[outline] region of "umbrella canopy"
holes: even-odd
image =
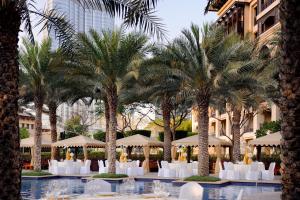
[[[52,144],[52,146],[57,147],[105,147],[105,143],[91,138],[86,136],[80,135],[75,137],[74,137],[63,140],[61,140]]]
[[[20,142],[20,147],[25,148],[30,148],[34,146],[34,137],[28,137],[30,138],[21,139]],[[42,145],[40,146],[45,147],[49,147],[49,148],[51,147],[51,143],[50,139],[48,139],[42,136]]]
[[[198,135],[195,135],[188,137],[173,141],[172,144],[173,145],[178,146],[182,145],[189,146],[198,146]],[[229,142],[225,140],[217,138],[213,136],[209,135],[208,142],[209,146],[231,146],[233,145]]]
[[[119,139],[115,142],[117,142],[117,146],[140,146],[159,147],[163,147],[163,143],[153,138],[151,138],[138,134]]]
[[[278,146],[280,145],[280,141],[282,137],[280,132],[275,132],[277,133],[272,133],[267,135],[253,140],[249,142],[250,145],[257,146]]]

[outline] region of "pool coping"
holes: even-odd
[[[104,180],[110,182],[123,182],[125,179],[130,178],[134,178],[135,180],[142,181],[146,181],[157,180],[170,182],[175,185],[182,185],[189,182],[195,182],[201,185],[212,186],[216,186],[220,187],[228,185],[247,185],[252,186],[259,185],[257,186],[268,185],[281,185],[281,184],[280,180],[267,181],[261,180],[257,181],[245,180],[222,180],[214,182],[193,181],[185,181],[181,179],[168,178],[162,177],[136,177],[116,178],[94,178],[91,176],[83,175],[85,176],[73,175],[70,176],[66,175],[48,175],[44,176],[22,176],[22,179],[27,180],[49,179],[60,178],[69,178],[80,179],[84,181],[99,179]]]

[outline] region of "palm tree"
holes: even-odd
[[[18,73],[18,35],[21,28],[21,24],[24,23],[24,30],[28,32],[32,42],[34,41],[30,16],[38,16],[42,18],[38,23],[44,23],[43,29],[54,30],[59,37],[63,44],[72,37],[74,32],[71,26],[64,20],[63,15],[56,14],[54,10],[46,12],[41,12],[35,9],[35,2],[31,0],[1,0],[0,3],[0,53],[1,57],[0,62],[0,70],[1,68],[0,78],[1,82],[0,103],[5,110],[0,115],[1,120],[0,131],[3,144],[7,144],[6,148],[1,148],[0,159],[5,161],[1,167],[0,173],[1,177],[0,184],[3,192],[0,193],[0,199],[20,199],[20,179],[19,144],[18,140],[19,136],[18,125]],[[106,10],[113,16],[118,15],[125,19],[125,23],[129,26],[139,26],[142,30],[146,30],[150,32],[155,32],[159,35],[164,32],[162,24],[158,21],[160,20],[153,15],[153,10],[156,6],[157,0],[148,0],[120,1],[112,0],[110,1],[102,0],[102,9]],[[79,2],[85,2],[91,6],[96,7],[100,5],[98,1],[87,0]]]
[[[123,29],[111,32],[103,32],[101,36],[93,30],[90,30],[90,35],[83,34],[79,34],[78,39],[78,48],[75,53],[77,58],[79,59],[80,64],[69,70],[72,77],[76,76],[78,81],[81,78],[95,81],[94,83],[98,85],[105,94],[109,110],[109,130],[108,151],[109,173],[115,173],[116,149],[116,136],[117,120],[116,118],[119,99],[118,95],[125,80],[130,77],[136,61],[144,57],[147,50],[146,44],[148,40],[145,36],[135,33],[125,34]]]
[[[193,24],[192,25],[190,30],[184,29],[181,37],[175,40],[171,48],[172,53],[174,58],[177,63],[178,72],[175,73],[182,77],[183,80],[184,96],[193,96],[195,100],[195,104],[197,115],[199,142],[199,150],[198,159],[199,163],[198,170],[199,175],[203,176],[207,176],[209,173],[208,136],[208,110],[211,99],[216,90],[222,83],[219,81],[221,77],[225,77],[227,72],[227,66],[236,59],[236,54],[240,46],[235,43],[240,39],[234,35],[229,35],[225,36],[223,28],[212,25],[205,25],[202,30],[202,41],[200,44],[201,33],[199,27]]]
[[[245,124],[247,120],[247,116],[242,116],[242,111],[258,108],[259,103],[264,99],[264,86],[258,77],[264,66],[265,62],[260,56],[256,55],[256,43],[246,39],[242,40],[238,39],[235,44],[239,49],[235,51],[236,55],[232,55],[233,58],[228,64],[225,69],[226,73],[223,72],[221,76],[219,76],[218,82],[222,83],[215,90],[212,96],[214,107],[221,110],[225,108],[230,118],[231,126],[232,130],[233,154],[232,158],[234,162],[240,161],[240,136],[243,134],[239,131]],[[240,38],[237,34],[236,37]]]
[[[33,95],[33,99],[36,113],[35,120],[34,147],[34,151],[33,155],[34,159],[34,170],[41,170],[41,146],[42,124],[42,114],[43,106],[45,101],[46,93],[46,89],[48,82],[47,77],[49,77],[49,67],[51,64],[51,40],[46,40],[42,41],[41,45],[35,44],[30,43],[29,40],[24,39],[23,42],[24,48],[22,48],[20,55],[21,75],[23,84]]]
[[[300,23],[299,14],[299,1],[295,0],[282,0],[280,7],[280,18],[282,30],[282,41],[280,46],[281,50],[281,64],[279,68],[280,72],[279,79],[279,83],[281,95],[280,104],[280,109],[282,113],[282,123],[281,132],[283,140],[281,141],[282,165],[283,169],[282,180],[283,186],[282,195],[282,199],[299,199],[300,195],[299,180],[300,167],[299,156],[298,156],[300,149],[299,143],[300,141],[299,133],[300,121],[300,92],[299,88],[300,82],[299,73],[300,75],[300,69],[299,65],[300,61],[300,42],[299,38],[300,32],[299,27]]]
[[[172,137],[171,122],[171,112],[174,108],[174,104],[176,101],[176,95],[180,89],[180,78],[173,75],[169,72],[172,68],[172,61],[168,55],[167,49],[163,48],[152,48],[153,57],[142,62],[141,66],[140,66],[138,75],[138,79],[133,81],[135,84],[129,86],[129,89],[122,93],[122,97],[123,101],[128,102],[128,99],[134,99],[134,101],[139,101],[145,103],[151,103],[159,107],[162,113],[164,133],[164,160],[171,162],[171,144],[173,136]],[[132,80],[129,81],[133,82]]]

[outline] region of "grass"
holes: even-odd
[[[22,176],[48,176],[53,174],[47,172],[41,171],[25,171],[27,172],[22,172]]]
[[[98,174],[93,176],[93,178],[125,178],[129,176],[125,174],[119,174],[105,173],[101,173],[103,174]]]
[[[207,182],[216,182],[221,180],[221,179],[216,177],[210,176],[190,176],[192,177],[185,178],[184,181],[192,181]]]

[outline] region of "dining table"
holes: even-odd
[[[234,164],[234,170],[239,172],[240,179],[245,179],[245,177],[248,170],[249,172],[251,165],[252,164]],[[265,168],[265,167],[263,163],[257,163],[257,170],[260,172],[266,169]]]

